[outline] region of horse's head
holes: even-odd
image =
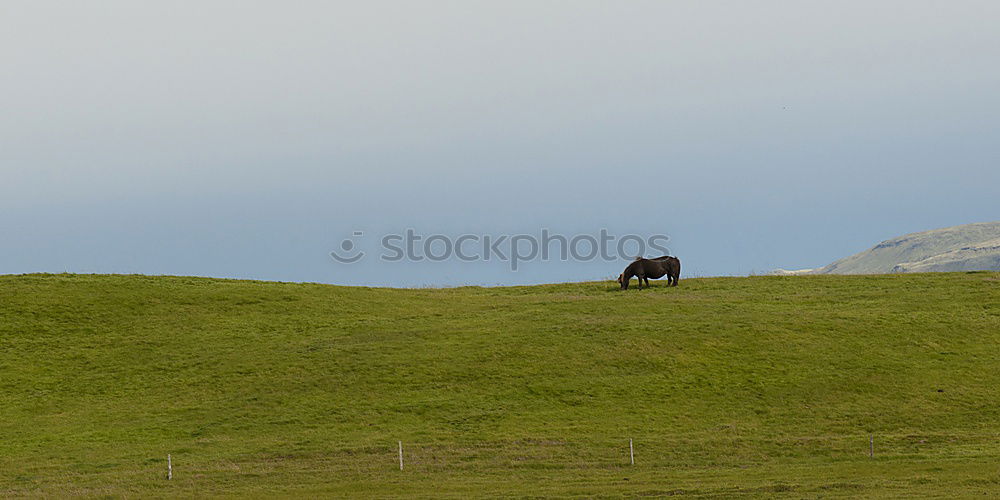
[[[622,290],[626,290],[628,287],[628,281],[626,281],[624,277],[624,273],[620,274],[617,280]]]

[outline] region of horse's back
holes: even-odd
[[[680,271],[680,261],[677,257],[669,256],[663,256],[652,260],[661,266],[663,273],[659,276],[667,275],[675,280],[679,277]]]
[[[669,274],[670,268],[667,261],[647,259],[643,259],[642,266],[645,276],[653,279],[657,279],[665,275]]]

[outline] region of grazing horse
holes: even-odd
[[[617,278],[622,290],[627,290],[632,276],[637,276],[639,289],[642,289],[643,280],[648,288],[649,285],[648,278],[657,279],[667,275],[668,286],[677,286],[680,272],[680,259],[670,256],[664,256],[653,259],[638,258],[627,266],[623,273]]]

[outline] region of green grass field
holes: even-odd
[[[622,291],[612,282],[517,287],[396,290],[176,277],[77,275],[0,275],[0,496],[239,496],[449,497],[652,496],[931,497],[1000,496],[1000,273],[682,279],[680,287]],[[399,471],[397,441],[404,442],[405,468]],[[166,454],[172,454],[174,479],[166,481]],[[635,466],[629,465],[629,438],[635,443]],[[869,459],[869,435],[874,434],[875,456]]]

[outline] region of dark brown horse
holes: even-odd
[[[637,276],[639,289],[642,289],[643,280],[648,288],[649,285],[648,278],[657,279],[667,275],[668,286],[677,286],[680,272],[680,259],[670,256],[664,256],[653,259],[638,258],[627,266],[623,273],[617,278],[622,290],[627,290],[632,276]]]

